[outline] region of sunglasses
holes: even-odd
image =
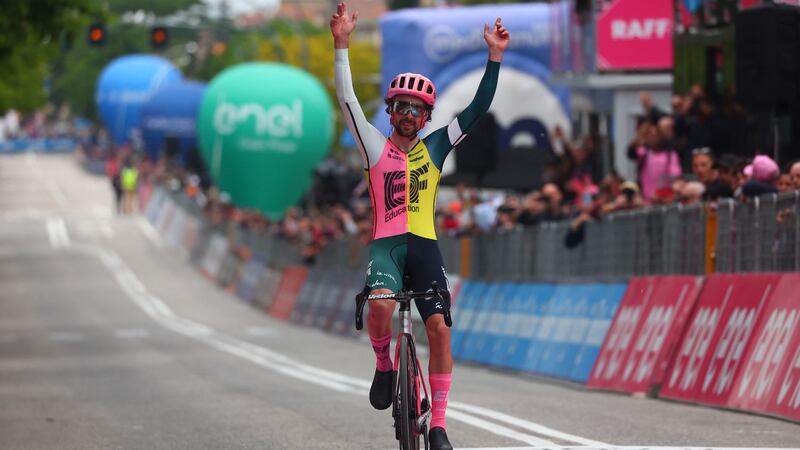
[[[395,113],[401,115],[405,115],[410,113],[414,117],[423,117],[428,110],[426,106],[421,104],[403,101],[394,101],[391,105],[391,110]]]

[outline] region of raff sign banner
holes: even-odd
[[[673,0],[614,0],[606,3],[597,20],[597,68],[603,70],[638,70],[671,69],[673,65],[672,31],[673,27]]]
[[[314,168],[328,153],[334,129],[332,105],[321,83],[305,71],[283,64],[249,63],[235,66],[224,71],[212,80],[203,98],[199,113],[199,141],[202,154],[214,180],[221,190],[229,194],[234,204],[240,207],[256,208],[272,219],[282,218],[287,207],[294,205],[310,185]]]

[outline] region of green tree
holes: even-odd
[[[29,0],[27,1],[5,1],[0,16],[0,112],[12,108],[28,111],[40,106],[45,100],[46,94],[44,88],[49,62],[65,46],[73,41],[90,19],[101,12],[96,3],[90,0]]]
[[[333,40],[328,29],[309,29],[309,34],[282,32],[278,35],[262,37],[258,59],[279,62],[297,66],[309,72],[322,82],[334,105],[338,104],[335,91],[334,79],[334,61]],[[355,92],[368,115],[375,111],[369,111],[370,106],[382,105],[382,96],[378,82],[380,70],[380,49],[371,41],[351,41],[349,54]],[[336,136],[340,135],[345,126],[340,114],[337,114]]]
[[[54,67],[52,87],[51,100],[57,103],[68,103],[76,115],[97,119],[94,97],[95,84],[100,73],[107,64],[117,57],[127,54],[152,52],[149,42],[149,28],[118,23],[107,26],[107,41],[103,46],[99,47],[90,46],[83,40],[76,42],[72,49],[61,58]]]

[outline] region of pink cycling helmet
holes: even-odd
[[[403,73],[394,77],[389,86],[386,98],[390,99],[398,95],[405,94],[415,96],[421,99],[429,106],[434,106],[436,95],[435,85],[426,77],[422,75],[413,73]]]

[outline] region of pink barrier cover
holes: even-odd
[[[662,397],[722,406],[727,404],[744,357],[748,350],[753,333],[760,321],[780,278],[778,274],[716,274],[708,276],[681,343],[660,393]]]
[[[591,387],[620,390],[619,380],[630,350],[633,339],[641,326],[641,319],[655,288],[657,277],[635,277],[629,282],[620,305],[609,328],[587,384]]]
[[[624,298],[588,383],[590,387],[602,388],[634,393],[653,393],[663,382],[669,363],[674,355],[688,318],[695,304],[702,286],[702,278],[690,276],[636,277],[630,283]]]
[[[268,312],[271,316],[287,321],[290,316],[295,303],[308,275],[308,269],[298,266],[289,266],[283,272],[274,300],[269,307]]]
[[[800,421],[800,273],[782,275],[770,302],[763,312],[763,318],[754,334],[754,340],[743,360],[742,370],[728,402],[728,406],[736,408],[773,414]]]

